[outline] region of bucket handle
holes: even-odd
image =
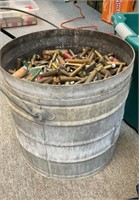
[[[17,105],[17,102],[13,100],[10,96],[6,91],[6,90],[3,89],[1,85],[0,86],[0,90],[12,103],[16,105],[16,107],[20,108],[22,110],[30,115],[36,120],[40,121],[41,122],[45,120],[51,121],[55,119],[55,116],[51,114],[46,111],[37,112],[35,111],[30,110],[24,102],[23,100],[22,103],[24,106],[24,107],[19,106],[21,105]]]
[[[2,87],[0,84],[0,91],[13,103],[18,107],[23,110],[29,114],[37,120],[41,121],[45,120],[49,120],[50,121],[54,119],[55,119],[55,115],[54,117],[51,113],[49,113],[46,111],[38,112],[40,113],[33,111],[31,111],[24,102],[23,100],[24,106],[26,108],[21,108],[21,106],[17,105],[17,103],[12,99],[10,97],[7,93]],[[45,19],[34,14],[30,13],[26,11],[15,8],[5,7],[0,7],[0,9],[7,10],[12,10],[27,14],[35,17],[43,21],[44,21],[57,29],[58,29],[60,28],[51,22]],[[16,37],[7,31],[5,29],[1,28],[1,32],[3,33],[12,39],[15,39]]]

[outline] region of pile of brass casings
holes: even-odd
[[[17,65],[15,70],[9,70],[9,72],[15,77],[30,81],[35,82],[46,84],[61,84],[68,85],[88,83],[105,79],[112,77],[127,69],[128,67],[126,63],[117,59],[113,52],[106,55],[103,55],[97,50],[86,47],[82,48],[82,52],[75,54],[72,50],[62,49],[64,50],[59,49],[53,50],[43,50],[41,54],[42,55],[34,54],[30,60],[31,61],[24,61],[20,58],[17,59]]]

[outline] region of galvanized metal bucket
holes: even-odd
[[[10,42],[1,49],[1,66],[0,70],[2,74],[3,84],[1,89],[8,98],[9,105],[14,119],[15,124],[16,136],[18,140],[25,159],[29,165],[47,177],[70,178],[77,178],[92,175],[103,169],[108,163],[112,159],[118,137],[120,133],[120,127],[123,116],[125,102],[128,95],[135,54],[131,46],[117,37],[109,35],[104,33],[87,30],[62,30],[51,30],[32,33],[18,38]],[[14,65],[17,57],[27,57],[35,52],[39,52],[44,49],[69,48],[78,51],[85,46],[97,49],[102,53],[114,52],[118,56],[127,62],[129,66],[127,70],[111,78],[88,84],[73,85],[67,86],[37,84],[12,77],[7,71],[10,67]]]

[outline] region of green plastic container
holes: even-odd
[[[139,13],[134,12],[132,13],[117,13],[112,16],[112,22],[113,20],[115,34],[122,38],[122,39],[126,41],[134,48],[136,56],[135,59],[134,70],[133,70],[131,86],[130,90],[126,103],[125,107],[124,120],[132,127],[138,131],[138,66],[139,46],[139,31],[138,26],[139,22]]]

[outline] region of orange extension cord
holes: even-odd
[[[71,22],[72,22],[76,20],[85,19],[85,17],[80,6],[73,2],[73,5],[77,8],[79,9],[81,16],[79,17],[74,18],[66,21],[60,24],[61,27],[65,29],[86,29],[90,28],[96,30],[98,30],[97,26],[92,26],[94,25],[88,26],[81,26],[73,28],[66,26],[64,25]]]

